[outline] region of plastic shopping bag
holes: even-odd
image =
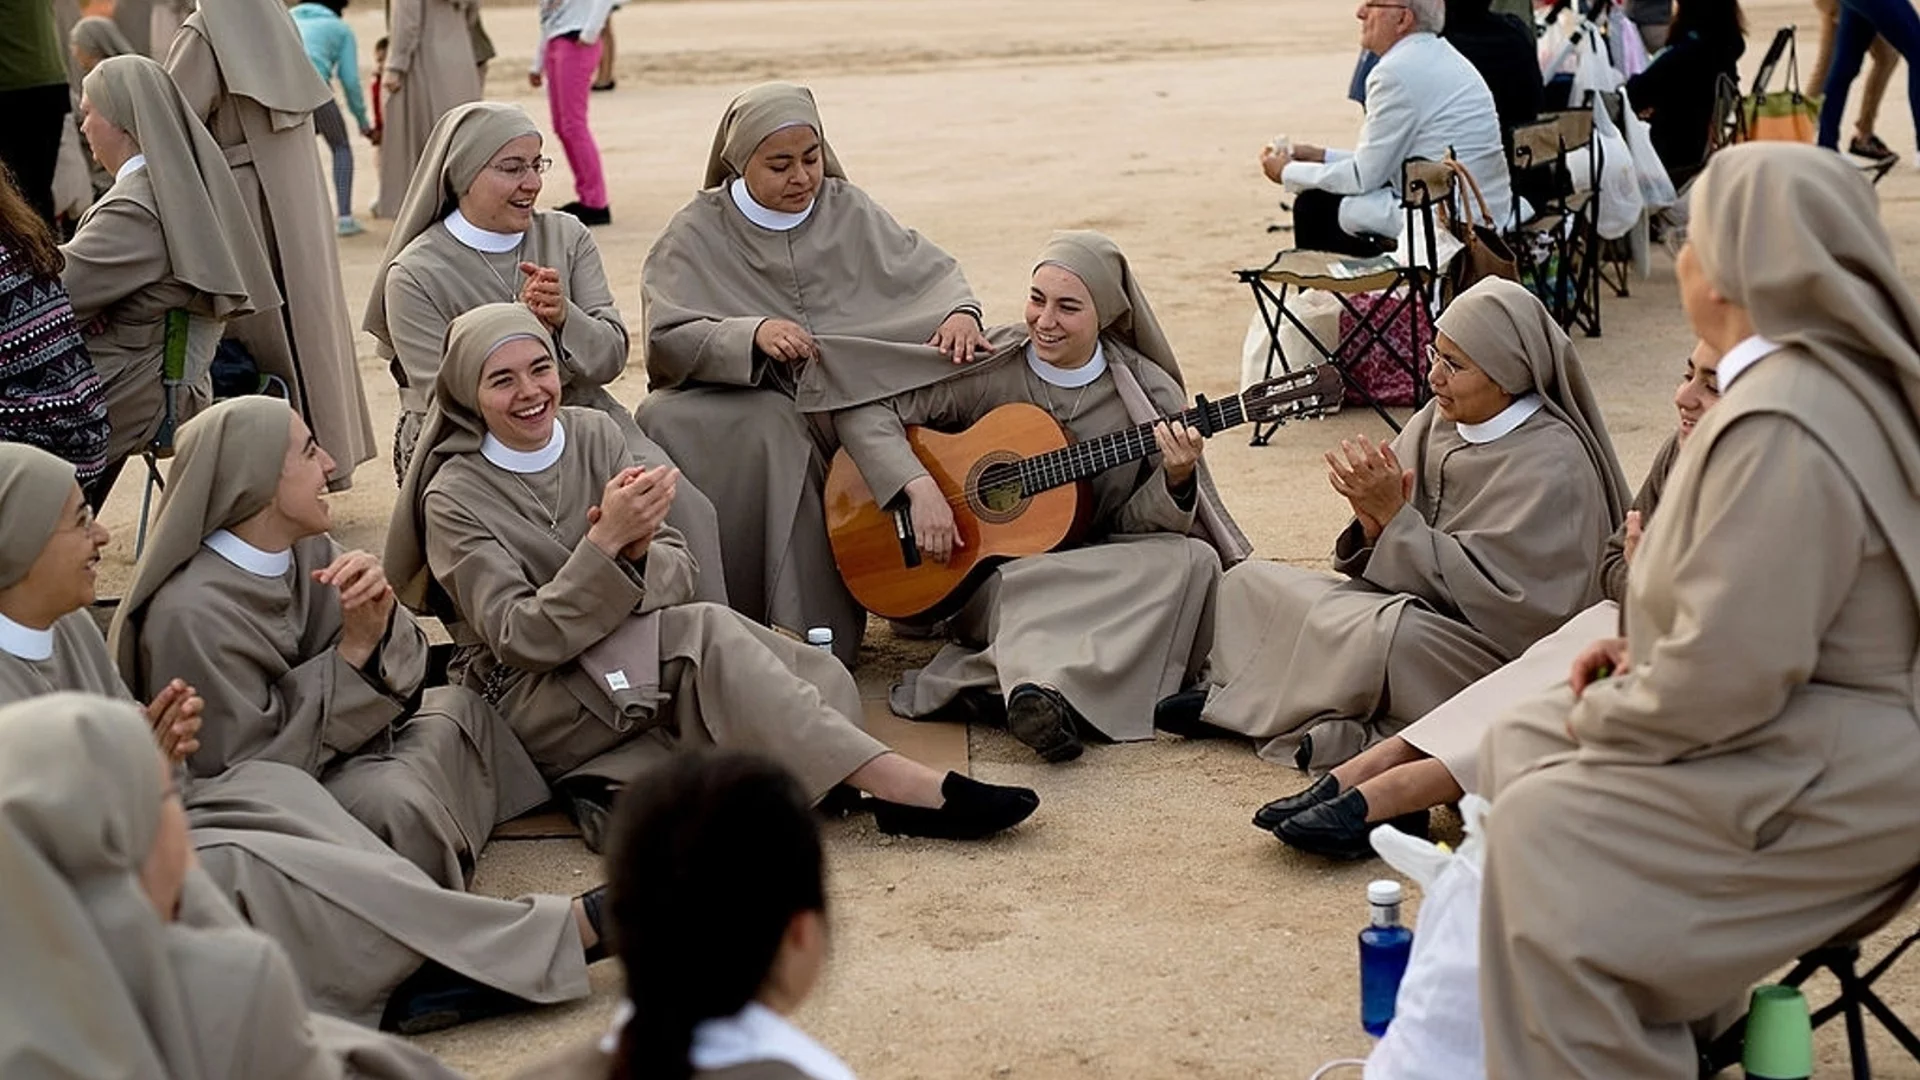
[[[1646,206],[1632,152],[1601,97],[1595,95],[1593,109],[1595,126],[1594,137],[1600,141],[1602,167],[1598,194],[1597,232],[1604,239],[1617,239],[1627,234],[1641,218]]]
[[[1624,121],[1620,128],[1632,157],[1646,211],[1650,214],[1672,205],[1677,199],[1677,193],[1664,164],[1651,143],[1649,125],[1636,114],[1627,90],[1623,87],[1620,91]]]

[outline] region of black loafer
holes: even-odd
[[[1154,711],[1154,728],[1189,739],[1215,739],[1240,738],[1239,734],[1206,722],[1200,718],[1208,696],[1206,689],[1189,689],[1169,695],[1156,703]]]
[[[1338,860],[1356,860],[1374,857],[1375,853],[1369,841],[1370,832],[1384,824],[1390,824],[1404,832],[1424,838],[1428,835],[1426,811],[1405,815],[1387,822],[1367,823],[1367,802],[1358,789],[1353,789],[1333,799],[1308,808],[1288,818],[1273,830],[1275,837],[1299,850]]]
[[[590,852],[601,855],[610,825],[612,811],[619,789],[616,784],[596,778],[587,778],[568,783],[558,793],[562,795],[580,833],[583,842]]]
[[[885,834],[951,840],[977,840],[1012,827],[1031,815],[1039,804],[1037,793],[1025,788],[984,784],[954,772],[949,772],[942,783],[943,805],[936,809],[910,806],[879,799],[871,799],[877,827]]]
[[[577,897],[587,921],[593,930],[596,938],[595,945],[584,950],[585,960],[589,965],[610,958],[603,912],[607,897],[607,886],[601,885]]]
[[[1083,744],[1075,728],[1076,712],[1057,690],[1029,683],[1015,686],[1007,698],[1007,729],[1048,763],[1063,763],[1077,758],[1083,753]]]
[[[1284,821],[1316,805],[1336,798],[1342,792],[1333,775],[1328,774],[1296,794],[1271,801],[1258,810],[1252,818],[1253,824],[1264,831],[1272,832]]]
[[[531,1009],[535,1003],[475,981],[433,961],[425,961],[422,966],[400,983],[389,996],[380,1023],[381,1029],[412,1036]]]
[[[977,687],[970,687],[960,691],[953,697],[931,712],[912,719],[918,722],[950,722],[1002,729],[1007,727],[1007,703],[997,692]]]
[[[865,796],[858,789],[844,783],[834,785],[814,807],[816,814],[825,819],[834,819],[846,817],[865,809]]]

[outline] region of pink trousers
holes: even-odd
[[[552,123],[573,174],[579,201],[587,207],[604,209],[608,204],[608,196],[599,152],[588,123],[588,109],[592,82],[603,47],[598,40],[589,46],[569,37],[555,37],[547,41],[545,47],[545,80]]]

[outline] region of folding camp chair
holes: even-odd
[[[1515,129],[1512,170],[1531,174],[1535,181],[1529,185],[1534,215],[1511,230],[1508,241],[1516,254],[1520,278],[1542,301],[1559,325],[1570,333],[1578,327],[1591,337],[1600,336],[1601,241],[1598,233],[1597,194],[1603,163],[1601,145],[1595,134],[1592,110],[1577,108],[1549,114],[1538,121]],[[1584,190],[1576,191],[1575,170],[1584,171]]]
[[[1447,163],[1414,159],[1403,163],[1403,226],[1414,256],[1411,265],[1403,265],[1390,255],[1364,258],[1298,249],[1282,250],[1264,267],[1234,271],[1237,279],[1251,287],[1268,339],[1264,378],[1295,370],[1295,366],[1329,363],[1337,369],[1353,395],[1367,403],[1397,433],[1401,426],[1350,368],[1348,359],[1365,356],[1385,340],[1395,321],[1407,317],[1414,329],[1409,354],[1392,358],[1412,375],[1416,405],[1430,397],[1424,362],[1424,346],[1430,343],[1430,317],[1434,312],[1440,267],[1432,265],[1438,241],[1436,209],[1455,198],[1455,174]],[[1333,295],[1353,325],[1333,343],[1322,341],[1288,304],[1308,289]],[[1287,358],[1281,346],[1281,326],[1292,325],[1318,356]],[[1251,445],[1265,446],[1280,423],[1254,423]],[[1370,304],[1360,301],[1362,294],[1379,294]]]

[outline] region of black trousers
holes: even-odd
[[[38,87],[0,92],[0,115],[6,118],[0,125],[0,160],[11,174],[15,186],[51,228],[54,224],[52,185],[60,146],[61,130],[70,108],[69,88],[65,82]]]
[[[1303,250],[1329,252],[1362,257],[1377,255],[1382,251],[1380,242],[1370,237],[1357,237],[1345,232],[1339,224],[1339,207],[1345,196],[1308,188],[1294,195],[1293,212],[1295,247]]]

